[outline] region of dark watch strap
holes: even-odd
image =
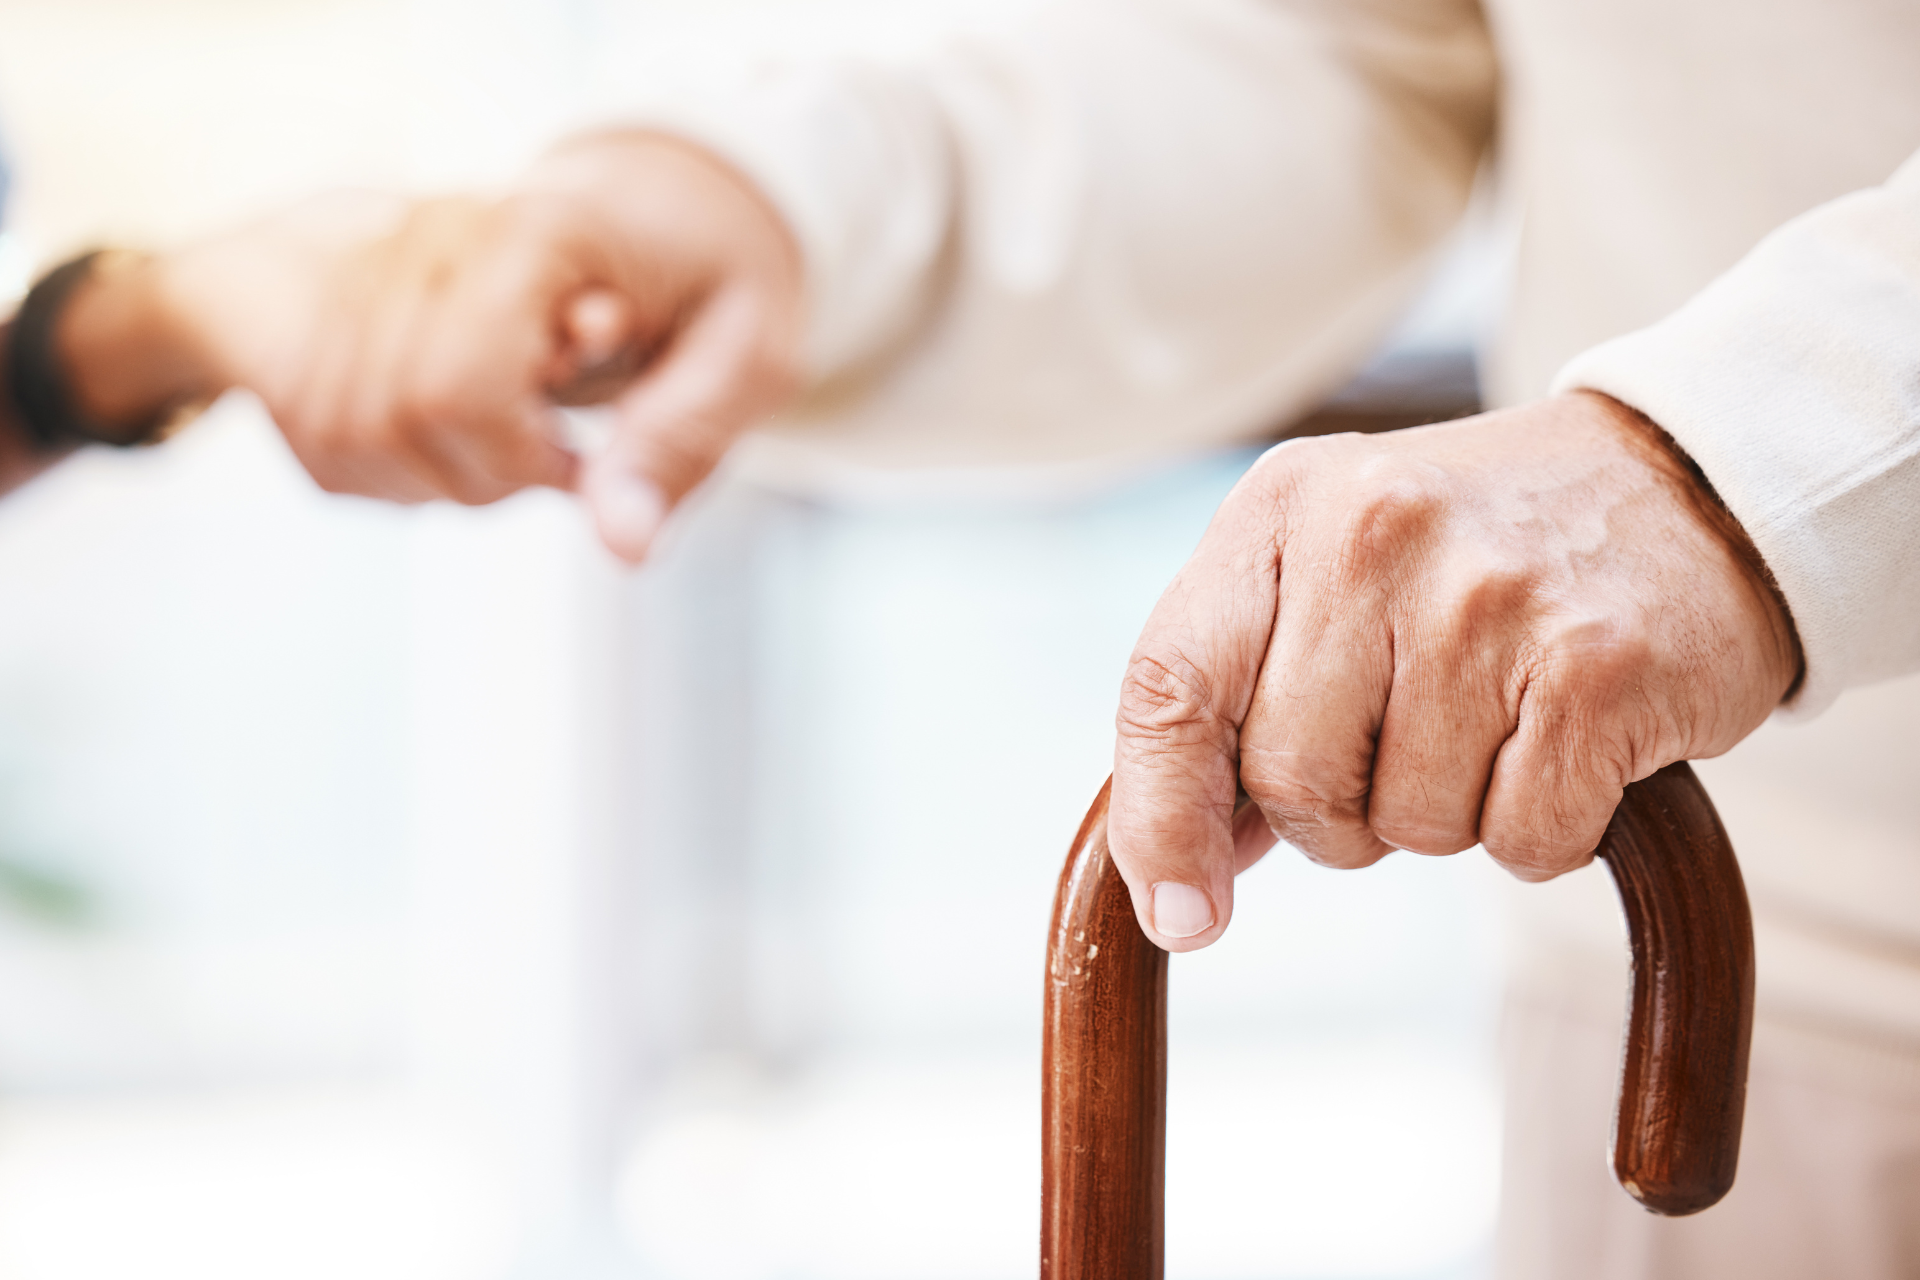
[[[60,318],[74,290],[85,282],[106,250],[96,250],[78,256],[49,271],[29,291],[16,312],[5,354],[7,384],[22,431],[38,450],[50,450],[78,443],[91,442],[124,446],[144,443],[157,435],[166,423],[166,415],[131,429],[108,429],[86,419],[75,405],[69,375],[58,350],[57,332]]]

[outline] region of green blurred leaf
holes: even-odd
[[[69,877],[0,856],[0,902],[23,915],[45,923],[77,928],[89,923],[94,919],[97,903],[94,896],[85,885]]]

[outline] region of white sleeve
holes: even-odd
[[[1885,186],[1836,200],[1781,227],[1723,276],[1663,321],[1579,355],[1556,379],[1556,389],[1586,387],[1612,395],[1658,422],[1692,456],[1756,545],[1786,596],[1805,654],[1806,676],[1789,709],[1817,713],[1847,687],[1920,669],[1920,156],[1914,157]]]
[[[1266,425],[1336,385],[1379,336],[1427,250],[1458,218],[1491,125],[1495,70],[1486,31],[1474,0],[1062,0],[1015,27],[957,38],[914,64],[840,62],[774,65],[726,91],[630,107],[629,120],[684,135],[721,155],[756,182],[786,217],[804,249],[810,292],[809,367],[816,383],[838,386],[823,433],[863,434],[876,461],[1062,457],[1218,439]]]

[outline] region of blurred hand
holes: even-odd
[[[1743,534],[1649,423],[1608,398],[1579,392],[1450,424],[1385,435],[1295,440],[1271,450],[1228,496],[1194,555],[1159,602],[1134,652],[1121,694],[1109,839],[1142,925],[1159,945],[1178,952],[1211,944],[1230,922],[1233,876],[1282,838],[1329,867],[1365,867],[1395,848],[1449,855],[1477,844],[1521,879],[1543,880],[1588,863],[1625,786],[1671,762],[1723,753],[1759,724],[1796,681],[1800,659],[1791,625]],[[1259,805],[1235,828],[1231,819],[1239,786]]]
[[[54,350],[84,437],[102,441],[134,442],[150,438],[157,428],[170,427],[238,381],[265,391],[291,383],[315,333],[329,281],[361,250],[397,225],[407,206],[396,198],[351,194],[319,198],[186,250],[159,255],[112,251],[95,256],[91,268],[70,289],[57,321]],[[0,494],[72,452],[79,438],[39,448],[0,412]]]
[[[441,497],[477,505],[534,484],[580,489],[609,548],[632,562],[642,559],[668,510],[710,471],[740,431],[791,394],[798,366],[802,310],[800,255],[783,223],[746,180],[696,148],[649,135],[623,134],[579,139],[549,157],[514,192],[498,200],[451,198],[377,211],[316,205],[174,259],[172,292],[226,381],[260,393],[304,465],[326,489],[411,502]],[[613,399],[618,427],[607,451],[582,464],[557,439],[554,403]]]

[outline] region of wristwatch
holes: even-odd
[[[163,437],[179,415],[179,406],[168,405],[146,420],[130,425],[106,425],[90,421],[75,403],[70,374],[58,347],[58,328],[62,314],[74,294],[98,272],[140,263],[144,257],[127,250],[92,250],[51,269],[27,293],[14,316],[5,351],[5,388],[23,433],[37,451],[51,451],[86,442],[126,447],[151,443]]]

